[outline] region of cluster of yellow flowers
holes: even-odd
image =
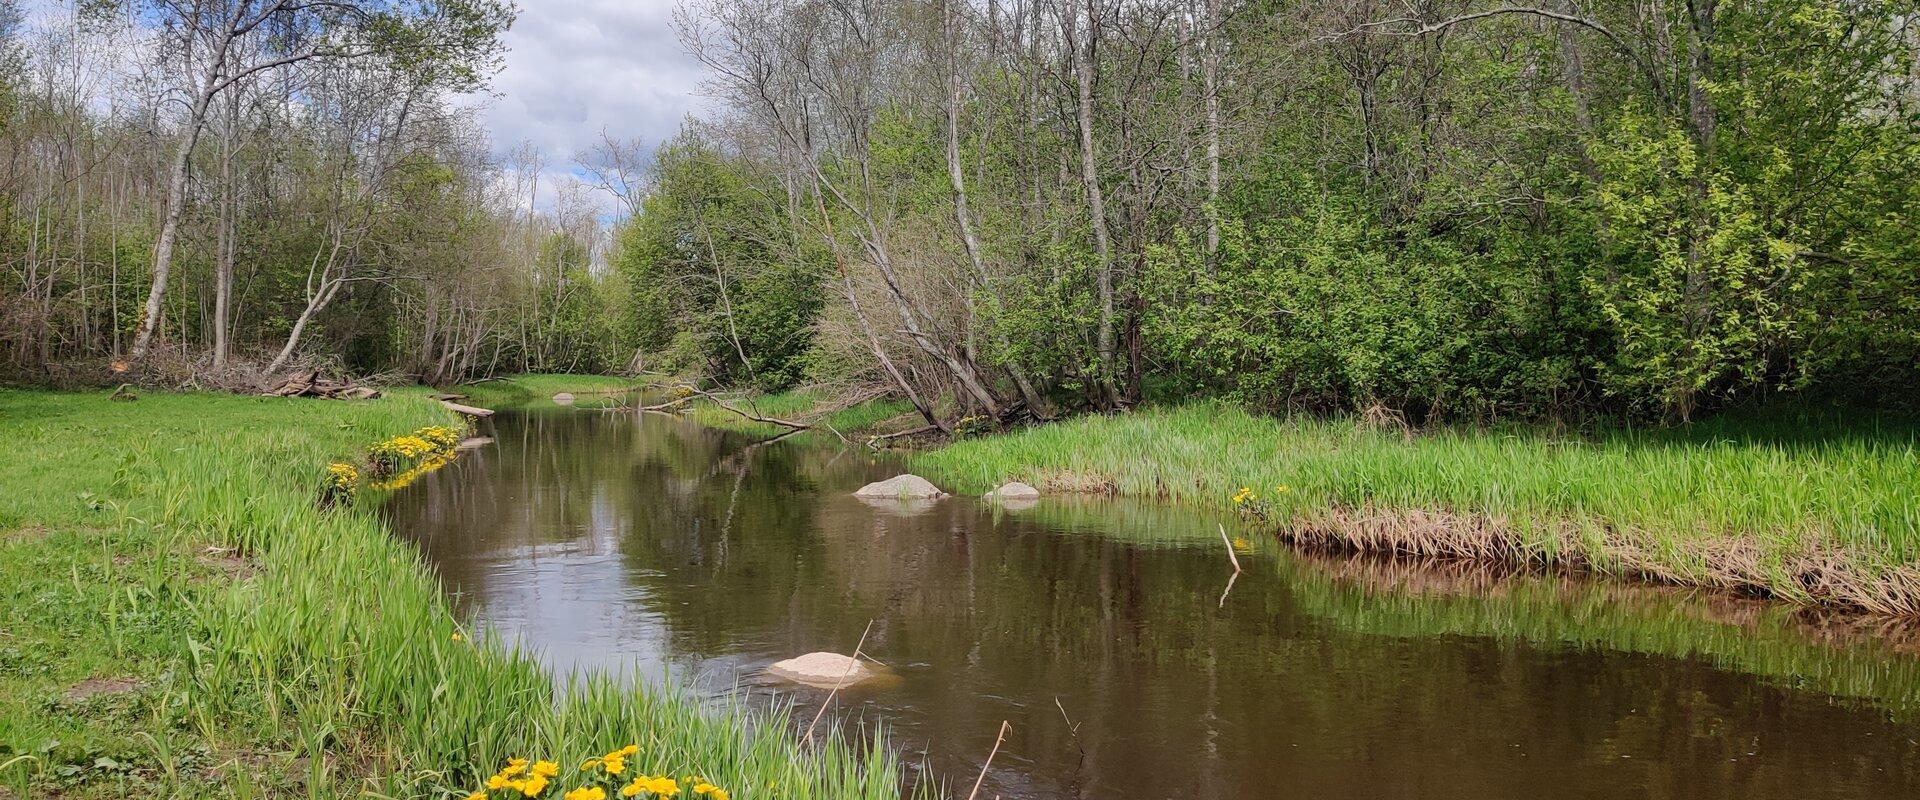
[[[396,490],[405,487],[424,475],[439,469],[453,460],[451,456],[435,456],[422,461],[406,471],[383,481],[372,483],[373,488],[384,490]]]
[[[1259,498],[1252,488],[1244,486],[1230,499],[1234,504],[1239,505],[1258,502]],[[1275,486],[1275,494],[1286,494],[1290,492],[1290,487],[1284,484]]]
[[[436,452],[444,453],[451,452],[457,447],[462,437],[461,431],[455,428],[447,426],[427,426],[416,431],[414,435],[430,444]]]
[[[557,776],[559,769],[555,762],[543,760],[530,763],[525,758],[509,759],[508,765],[486,780],[486,790],[478,791],[468,795],[467,800],[487,800],[490,790],[507,790],[514,791],[527,798],[537,797],[546,790],[551,779]]]
[[[328,478],[329,484],[339,488],[350,490],[356,486],[360,478],[360,471],[350,463],[335,462],[328,465]]]
[[[511,800],[516,794],[521,798],[535,798],[545,792],[560,770],[556,763],[544,760],[531,762],[523,758],[513,758],[497,773],[487,779],[485,789],[468,794],[465,800],[490,800],[492,791],[505,791],[500,800]],[[586,759],[579,768],[578,787],[563,792],[561,800],[608,800],[610,791],[628,771],[628,759],[640,752],[638,745],[629,745],[601,756]],[[672,798],[682,794],[682,781],[670,777],[636,774],[617,790],[620,798],[639,798],[643,797]],[[729,792],[701,778],[689,776],[682,779],[692,787],[692,794],[711,800],[730,800]]]
[[[340,504],[351,504],[359,486],[361,475],[358,469],[350,463],[335,462],[328,465],[323,495],[323,503],[327,505]]]
[[[438,469],[451,462],[458,447],[462,434],[459,429],[446,426],[426,426],[410,434],[395,437],[375,443],[368,449],[373,475],[387,478],[371,485],[375,488],[389,490],[404,487],[423,475]]]

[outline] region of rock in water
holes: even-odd
[[[987,493],[985,497],[989,499],[1034,499],[1040,497],[1040,492],[1034,487],[1023,482],[1013,481],[1005,484]]]
[[[888,480],[868,484],[855,492],[855,497],[870,498],[915,499],[930,499],[947,496],[944,492],[923,478],[908,473]]]
[[[880,674],[867,664],[848,656],[829,652],[815,652],[774,663],[767,668],[768,674],[793,682],[821,688],[846,687],[875,678]]]
[[[574,404],[576,399],[573,394],[565,392],[555,393],[552,399],[557,405],[570,406]]]

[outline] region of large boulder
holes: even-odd
[[[932,499],[947,496],[944,492],[925,479],[911,474],[904,474],[894,478],[868,484],[854,493],[856,497],[872,499]]]
[[[788,681],[821,688],[845,687],[868,681],[881,676],[878,671],[864,662],[849,656],[828,652],[814,652],[797,657],[777,662],[766,668],[769,674]]]
[[[1035,499],[1041,496],[1039,490],[1028,484],[1017,481],[1011,481],[983,495],[988,499],[1011,500],[1018,500]]]

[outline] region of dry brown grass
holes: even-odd
[[[1468,559],[1493,563],[1568,567],[1676,585],[1705,587],[1754,596],[1776,597],[1809,604],[1891,615],[1920,615],[1920,565],[1875,566],[1872,560],[1833,546],[1809,546],[1797,551],[1770,552],[1755,541],[1724,536],[1664,542],[1628,531],[1577,526],[1570,523],[1543,530],[1520,531],[1501,518],[1433,511],[1332,507],[1281,525],[1276,533],[1281,539],[1305,546],[1420,559]]]

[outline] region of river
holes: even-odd
[[[870,505],[849,495],[860,484],[904,472],[900,463],[817,436],[769,443],[662,415],[556,408],[503,413],[485,424],[496,441],[394,495],[383,508],[392,528],[421,547],[466,615],[485,632],[535,649],[561,676],[585,667],[690,685],[709,696],[796,703],[808,719],[827,693],[765,678],[768,663],[813,651],[866,652],[896,679],[840,692],[830,712],[845,727],[883,726],[905,761],[965,795],[1005,720],[1012,729],[987,775],[981,798],[1738,798],[1742,800],[1920,797],[1920,635],[1905,625],[1808,613],[1764,602],[1561,576],[1301,554],[1253,536],[1241,543],[1245,573],[1233,578],[1217,515],[1138,501],[1049,498],[1022,509],[965,498]]]

